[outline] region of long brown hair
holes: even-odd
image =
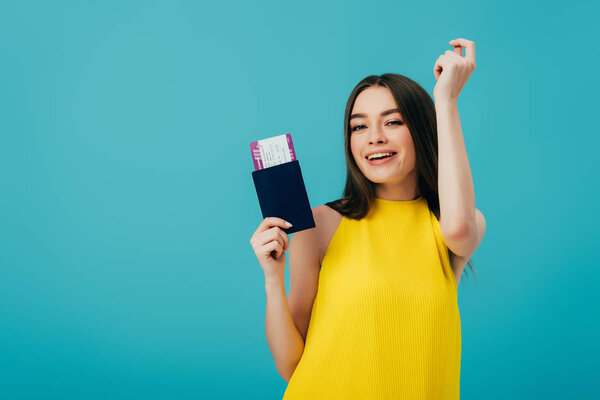
[[[343,197],[325,204],[346,217],[353,219],[361,219],[367,215],[374,201],[375,193],[375,183],[369,180],[358,167],[352,153],[350,145],[350,116],[356,99],[361,92],[367,88],[377,86],[389,88],[403,117],[403,121],[409,129],[414,143],[416,162],[415,168],[418,176],[418,188],[422,197],[426,199],[429,208],[439,221],[440,217],[440,211],[438,187],[438,152],[437,127],[435,106],[431,97],[419,84],[407,77],[393,73],[388,73],[381,75],[372,75],[368,76],[358,83],[352,91],[346,104],[344,120],[345,156],[347,169],[346,180]],[[470,269],[476,276],[471,259],[468,263]]]

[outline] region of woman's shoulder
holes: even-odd
[[[332,225],[332,224],[337,226],[341,221],[343,215],[335,209],[328,205],[330,203],[326,203],[319,206],[312,208],[315,219],[315,224],[318,225],[317,222],[320,222],[322,226]]]
[[[319,260],[321,261],[326,250],[329,244],[341,222],[343,215],[331,207],[326,204],[327,203],[313,208],[312,209],[316,227],[315,232],[319,245],[320,255]]]

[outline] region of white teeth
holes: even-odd
[[[390,156],[394,154],[394,153],[389,152],[391,153],[377,153],[369,155],[368,158],[370,160],[374,157]]]

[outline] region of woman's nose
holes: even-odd
[[[379,142],[385,142],[386,140],[385,136],[380,128],[375,128],[370,131],[369,136],[370,134],[369,139],[370,143]]]

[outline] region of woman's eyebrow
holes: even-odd
[[[397,108],[393,108],[395,109],[390,109],[382,112],[380,115],[383,116],[388,115],[394,113],[400,113],[400,110]],[[357,114],[353,114],[350,116],[350,120],[354,118],[366,118],[367,116],[366,114],[360,113],[355,113]]]

